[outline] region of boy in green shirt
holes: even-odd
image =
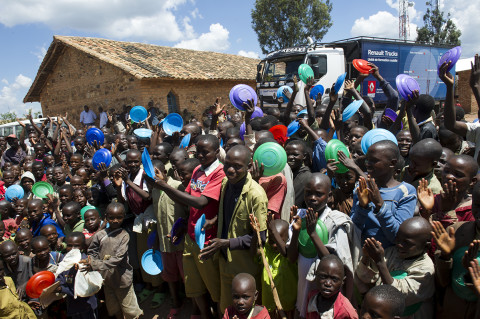
[[[81,205],[77,202],[69,202],[64,205],[62,209],[62,213],[63,221],[65,222],[64,231],[65,236],[67,236],[73,232],[83,232],[84,226],[84,220],[81,219],[81,215],[80,213],[81,209]]]
[[[257,263],[249,252],[252,236],[256,235],[249,224],[249,215],[253,213],[259,222],[259,228],[264,242],[266,238],[266,225],[268,200],[264,190],[258,183],[253,180],[248,170],[252,156],[251,152],[246,146],[238,145],[231,148],[226,155],[224,166],[225,177],[222,182],[220,202],[218,215],[212,220],[207,221],[204,228],[208,228],[210,224],[214,224],[218,218],[218,227],[217,238],[211,240],[208,246],[201,250],[199,259],[209,259],[220,250],[218,258],[220,274],[220,311],[225,310],[231,303],[232,279],[239,273],[248,273],[257,278],[258,283],[260,278],[262,267]]]

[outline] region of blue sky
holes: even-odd
[[[68,0],[0,0],[0,38],[2,42],[2,50],[0,54],[0,113],[14,110],[22,116],[27,108],[41,109],[38,103],[21,103],[34,78],[42,59],[52,40],[53,35],[64,35],[98,37],[126,41],[143,42],[167,46],[173,46],[258,57],[262,57],[255,33],[252,28],[250,14],[255,2],[251,0],[233,1],[195,0]],[[360,1],[334,0],[332,14],[333,25],[323,40],[324,42],[362,35],[398,38],[398,0],[382,0]],[[441,4],[444,12],[451,12],[453,18],[463,33],[462,38],[463,57],[472,56],[480,47],[480,35],[475,30],[480,30],[480,8],[474,4],[465,4],[465,0],[451,0]],[[423,25],[422,17],[426,9],[425,2],[421,0],[410,9],[410,38],[416,38],[416,25]]]

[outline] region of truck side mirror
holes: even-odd
[[[318,64],[319,60],[319,57],[317,56],[310,56],[310,61],[313,69],[313,65],[314,65]]]
[[[260,72],[262,68],[263,65],[262,64],[258,64],[257,67],[257,72]]]

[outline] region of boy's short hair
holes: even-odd
[[[58,192],[66,190],[72,192],[73,194],[73,187],[69,184],[65,184],[61,186],[60,186],[58,190]]]
[[[43,242],[48,246],[49,246],[49,242],[48,239],[44,236],[37,236],[33,237],[30,243],[30,245],[31,249],[35,244]]]
[[[262,126],[267,125],[269,125],[271,128],[279,123],[278,118],[272,115],[265,115],[265,116],[261,118],[260,123]]]
[[[82,208],[81,204],[75,201],[72,201],[68,202],[63,206],[62,211],[65,209],[71,209],[76,212],[80,213],[80,212]]]
[[[123,216],[125,216],[125,206],[121,203],[117,202],[113,202],[109,204],[106,209],[106,215],[108,215],[109,210],[121,209],[123,213]]]
[[[171,144],[167,142],[163,142],[156,145],[159,146],[160,146],[164,148],[166,154],[169,155],[171,155],[169,154],[173,151],[173,147],[172,144]]]
[[[200,135],[198,138],[197,143],[204,142],[211,143],[214,149],[217,150],[218,150],[220,146],[219,141],[217,137],[211,134],[207,134],[205,135]]]
[[[325,256],[320,259],[316,259],[315,261],[310,268],[306,276],[306,280],[313,282],[316,280],[316,274],[319,266],[321,262],[326,261],[333,261],[344,267],[344,265],[341,259],[337,256],[333,254],[330,254]],[[343,270],[343,276],[345,276],[345,270],[343,267],[342,272]],[[341,278],[342,280],[345,278]]]
[[[387,303],[392,305],[393,316],[400,316],[404,313],[405,305],[405,296],[396,288],[390,285],[380,285],[374,287],[368,291],[366,295],[370,295],[379,299]]]
[[[289,145],[300,145],[303,149],[304,153],[307,153],[307,143],[306,145],[305,141],[298,139],[293,139],[286,142],[285,147]]]
[[[477,161],[471,156],[463,154],[459,154],[461,155],[454,155],[453,157],[449,158],[449,160],[452,158],[457,158],[464,162],[465,162],[465,167],[467,168],[468,172],[472,178],[476,176],[479,168]]]
[[[416,105],[416,109],[423,115],[430,115],[435,106],[435,101],[433,97],[427,94],[420,94],[419,98],[418,99],[415,104]]]
[[[188,158],[188,159],[179,164],[180,165],[186,168],[188,171],[193,172],[193,171],[196,167],[200,165],[200,161],[196,158]]]
[[[391,158],[389,159],[394,159],[398,160],[398,159],[401,155],[399,150],[398,145],[393,142],[389,140],[383,140],[378,142],[377,142],[370,146],[371,147],[375,145],[375,147],[381,147],[389,153],[390,153]]]
[[[350,131],[354,129],[361,129],[364,133],[364,134],[368,132],[369,130],[368,128],[362,125],[355,125],[357,126],[353,126],[350,130]]]
[[[226,135],[228,136],[232,136],[239,137],[240,135],[240,131],[239,127],[232,126],[234,127],[229,127],[226,131]],[[224,142],[226,142],[225,140]]]
[[[161,171],[163,173],[165,169],[164,163],[159,160],[154,160],[152,161],[152,165],[155,169],[155,167]]]
[[[85,235],[81,232],[73,232],[71,233],[67,235],[66,234],[65,241],[69,239],[70,238],[82,238],[84,243],[85,243]]]
[[[412,146],[408,154],[417,154],[429,160],[434,161],[438,161],[442,154],[442,146],[439,142],[434,139],[430,138],[426,138],[419,141]]]
[[[455,106],[456,114],[456,121],[461,121],[463,120],[465,116],[465,112],[463,108],[459,106]]]

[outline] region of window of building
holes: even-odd
[[[177,98],[173,92],[171,91],[170,91],[167,96],[168,109],[168,113],[178,113]]]

